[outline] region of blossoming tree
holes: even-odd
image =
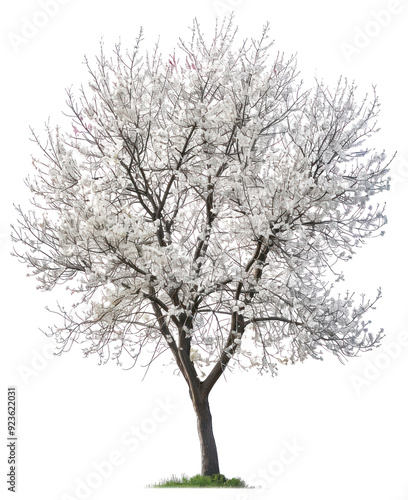
[[[81,89],[77,99],[69,89],[67,103],[73,127],[65,133],[48,125],[45,143],[33,132],[42,156],[32,161],[37,173],[26,181],[32,191],[34,209],[27,212],[18,207],[19,217],[13,232],[14,241],[26,244],[27,249],[14,251],[31,269],[45,291],[64,283],[79,299],[70,310],[58,309],[64,321],[49,330],[64,351],[77,342],[83,343],[85,356],[96,352],[103,362],[112,357],[121,364],[149,353],[149,364],[167,349],[185,380],[197,418],[203,476],[220,472],[208,398],[212,389],[227,367],[235,364],[275,375],[278,365],[321,357],[323,349],[342,359],[377,346],[382,334],[370,332],[365,314],[379,298],[355,304],[352,294],[334,295],[334,282],[343,278],[335,263],[348,260],[366,238],[377,235],[386,221],[382,207],[367,206],[370,197],[388,188],[386,156],[364,148],[362,143],[375,131],[379,105],[376,93],[358,102],[355,86],[341,79],[333,90],[318,82],[306,91],[298,76],[295,58],[276,53],[271,59],[267,25],[260,38],[235,45],[236,31],[231,18],[217,25],[214,36],[208,42],[195,20],[190,41],[181,40],[176,53],[163,59],[157,48],[144,56],[141,52],[142,35],[130,52],[123,53],[118,44],[111,59],[106,57],[102,48],[94,67],[86,60],[90,75],[89,90]]]

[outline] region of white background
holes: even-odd
[[[82,57],[96,55],[102,36],[107,50],[121,37],[124,45],[131,43],[143,25],[148,49],[160,34],[163,55],[171,54],[179,36],[188,37],[193,18],[197,16],[207,34],[212,32],[215,18],[234,9],[241,36],[258,36],[263,24],[269,20],[276,49],[298,54],[299,68],[308,82],[315,76],[334,86],[340,74],[357,82],[362,92],[376,84],[382,106],[381,131],[371,144],[390,155],[399,151],[390,171],[394,182],[386,197],[389,221],[385,237],[371,240],[346,268],[346,280],[351,289],[373,296],[380,285],[384,296],[372,317],[375,331],[383,327],[386,333],[382,347],[343,365],[327,354],[323,363],[311,360],[298,366],[281,367],[277,378],[261,378],[253,374],[229,374],[215,386],[210,399],[222,473],[228,477],[239,476],[253,484],[263,484],[267,490],[202,490],[193,494],[202,497],[237,499],[255,498],[333,500],[375,499],[404,500],[408,498],[407,459],[408,441],[407,428],[408,416],[407,393],[408,370],[407,313],[406,305],[408,276],[407,253],[408,161],[407,132],[408,102],[407,84],[408,10],[407,1],[343,0],[339,2],[292,0],[285,2],[260,0],[148,1],[52,0],[48,2],[24,0],[2,3],[1,28],[1,180],[0,184],[1,346],[1,497],[6,491],[6,394],[8,384],[18,387],[18,499],[31,500],[177,498],[192,494],[190,490],[146,490],[145,485],[176,474],[194,475],[200,471],[199,445],[194,418],[185,383],[159,360],[143,382],[143,368],[124,371],[112,363],[100,367],[96,358],[83,359],[79,347],[62,357],[52,358],[52,342],[38,330],[52,323],[53,318],[43,307],[54,304],[58,294],[37,292],[35,280],[26,278],[26,268],[10,255],[9,226],[15,217],[12,204],[25,203],[28,195],[22,180],[31,171],[31,154],[36,152],[29,140],[29,124],[41,133],[46,119],[61,120],[66,87],[87,82]],[[138,447],[127,440],[132,426],[145,429]],[[167,415],[157,409],[157,399],[175,406]],[[120,464],[107,465],[113,454],[120,458]],[[103,462],[105,478],[95,469]],[[290,444],[297,452],[284,451]]]

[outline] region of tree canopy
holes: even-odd
[[[172,55],[163,57],[157,45],[152,52],[142,53],[142,32],[131,51],[116,46],[111,58],[106,57],[103,47],[93,66],[87,59],[90,83],[76,94],[67,90],[68,115],[72,121],[72,131],[48,125],[45,141],[32,132],[41,154],[33,160],[35,175],[26,180],[33,194],[33,210],[26,212],[19,208],[19,219],[14,228],[14,239],[28,247],[15,253],[28,265],[45,291],[64,284],[77,299],[71,309],[59,308],[62,321],[50,330],[65,351],[75,342],[83,343],[85,355],[97,353],[102,359],[134,360],[150,344],[151,362],[168,349],[192,389],[192,378],[199,379],[202,394],[207,395],[231,359],[246,369],[252,367],[275,374],[278,363],[303,361],[308,357],[321,358],[324,349],[343,359],[378,345],[382,333],[372,333],[365,314],[379,299],[356,301],[352,293],[336,294],[334,283],[344,277],[336,264],[348,260],[367,238],[380,234],[386,220],[383,206],[369,204],[371,197],[388,188],[386,155],[366,148],[364,142],[376,131],[379,104],[375,89],[361,101],[356,96],[356,86],[341,77],[333,89],[318,81],[306,90],[298,73],[295,57],[272,52],[266,25],[259,39],[236,43],[237,31],[231,18],[217,25],[214,35],[208,40],[195,20],[190,41],[181,40]]]

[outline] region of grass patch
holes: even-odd
[[[173,475],[170,480],[163,480],[156,484],[148,485],[148,487],[153,488],[191,487],[193,488],[210,487],[249,488],[241,478],[234,478],[228,479],[222,474],[217,474],[210,476],[197,475],[189,478],[183,474],[180,479]]]

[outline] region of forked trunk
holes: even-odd
[[[212,427],[212,418],[207,397],[203,401],[198,404],[194,405],[197,418],[197,425],[201,449],[201,475],[207,476],[220,473],[219,468],[218,455]]]

